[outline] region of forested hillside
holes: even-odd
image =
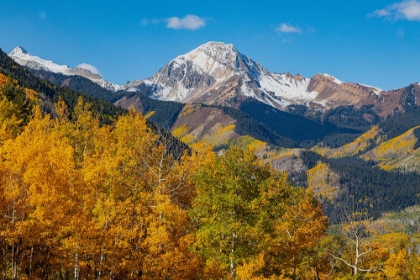
[[[370,216],[376,218],[380,217],[382,213],[392,211],[399,211],[407,207],[420,203],[420,198],[418,195],[420,188],[420,175],[417,173],[407,173],[395,171],[386,171],[374,166],[374,162],[364,160],[352,157],[347,157],[334,159],[332,158],[328,159],[314,153],[305,151],[300,155],[310,171],[321,163],[327,164],[330,170],[338,175],[339,180],[331,187],[337,188],[337,193],[334,199],[329,199],[320,192],[319,196],[324,206],[324,211],[335,223],[340,221],[342,212],[356,204],[365,211]]]
[[[303,117],[296,114],[292,114],[275,109],[270,106],[255,100],[250,99],[241,105],[240,109],[261,122],[280,135],[288,138],[293,139],[299,143],[305,141],[311,141],[315,143],[328,135],[343,133],[349,133],[358,134],[358,131],[347,129],[340,129],[328,122],[321,123]]]

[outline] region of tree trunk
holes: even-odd
[[[31,246],[31,250],[29,264],[29,278],[32,279],[32,266],[33,250],[33,246]]]
[[[15,245],[12,245],[12,279],[15,280],[17,279],[17,269],[16,265],[17,267],[16,260],[16,249]]]
[[[231,275],[232,279],[235,279],[236,277],[236,267],[234,261],[234,255],[236,248],[236,233],[234,232],[233,231],[232,236],[231,251],[232,255],[230,259],[230,263]]]
[[[7,280],[7,244],[5,240],[3,240],[3,279],[6,280]]]
[[[353,270],[353,275],[356,276],[358,272],[358,266],[359,256],[360,258],[359,253],[359,241],[358,237],[356,237],[355,244],[355,260]]]
[[[79,272],[78,257],[78,253],[76,253],[75,256],[74,271],[74,280],[78,280],[79,278]]]

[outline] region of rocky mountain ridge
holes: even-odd
[[[149,79],[135,81],[126,85],[125,89],[135,89],[158,99],[176,101],[184,103],[202,103],[216,105],[228,105],[235,108],[245,99],[251,97],[277,108],[284,108],[290,104],[303,103],[313,100],[314,94],[306,91],[310,80],[298,74],[294,76],[289,73],[281,74],[269,72],[258,63],[238,51],[233,45],[216,42],[209,42],[184,55],[179,56],[171,61]]]
[[[252,98],[283,111],[294,113],[295,106],[303,106],[313,112],[324,112],[342,106],[354,106],[358,108],[367,105],[372,106],[372,111],[383,119],[397,112],[403,112],[407,106],[418,105],[417,101],[420,96],[420,86],[417,82],[405,88],[387,91],[371,86],[356,83],[344,82],[328,74],[317,74],[311,78],[285,73],[281,74],[268,71],[261,65],[238,51],[233,45],[219,42],[208,42],[191,51],[172,60],[151,77],[144,80],[137,80],[121,86],[105,81],[102,77],[82,68],[70,68],[31,55],[22,48],[17,47],[8,55],[20,64],[33,69],[41,69],[67,75],[79,75],[85,77],[107,89],[114,91],[120,90],[143,93],[155,99],[167,101],[175,101],[183,103],[199,103],[211,105],[219,105],[239,108],[247,99]]]
[[[268,71],[257,62],[242,54],[232,45],[219,42],[209,42],[184,55],[179,56],[171,61],[149,79],[135,81],[124,86],[125,90],[138,90],[154,98],[189,103],[187,102],[237,107],[245,100],[250,97],[285,111],[289,105],[302,105],[312,108],[326,110],[340,106],[373,104],[379,103],[381,95],[384,91],[375,87],[352,83],[345,83],[327,74],[318,74],[311,78],[307,78],[300,75],[292,75],[288,73],[280,74]]]
[[[87,69],[79,67],[71,68],[66,65],[59,65],[51,61],[43,59],[37,56],[32,55],[22,47],[18,46],[9,53],[9,56],[15,60],[19,64],[35,70],[43,70],[55,73],[65,74],[63,75],[71,76],[75,75],[84,77],[105,88],[109,90],[116,91],[120,90],[121,87],[116,84],[112,83],[108,81],[104,80],[102,76],[94,73]]]

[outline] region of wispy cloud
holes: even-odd
[[[276,29],[276,31],[283,33],[300,33],[303,31],[298,27],[292,26],[291,24],[287,23],[281,23]]]
[[[40,11],[38,14],[39,19],[42,21],[44,21],[47,17],[47,13],[44,11]]]
[[[141,25],[146,27],[147,26],[151,24],[156,25],[160,23],[161,21],[161,20],[154,18],[150,19],[146,18],[142,18],[140,22]]]
[[[405,19],[411,21],[420,21],[420,0],[409,0],[398,3],[395,3],[386,7],[387,8],[376,10],[372,14],[368,14],[368,17],[382,17],[386,18],[390,20],[394,20]]]
[[[173,17],[166,19],[167,23],[167,28],[176,29],[181,29],[196,30],[205,26],[205,20],[196,15],[188,15],[183,18]]]
[[[101,72],[94,66],[90,64],[86,63],[82,63],[77,66],[79,68],[81,68],[86,69],[95,74],[101,75]]]
[[[142,20],[141,18],[140,24],[143,26],[147,26],[149,24],[149,20],[147,18],[143,18]]]

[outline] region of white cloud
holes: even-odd
[[[389,16],[390,14],[390,12],[389,11],[385,9],[380,9],[382,10],[378,10],[374,11],[373,15],[380,17]]]
[[[296,27],[293,26],[287,23],[281,23],[277,29],[276,27],[276,30],[282,33],[300,33],[303,31],[300,28]]]
[[[184,29],[195,30],[205,26],[205,20],[195,15],[188,15],[183,18],[173,17],[167,19],[167,28],[178,29]]]
[[[420,21],[420,0],[408,0],[388,6],[384,9],[377,10],[367,16],[372,16],[383,17],[387,18],[391,20],[405,19],[411,21]]]
[[[81,68],[86,69],[95,74],[101,75],[101,72],[94,66],[90,64],[86,63],[82,63],[78,65],[77,68]]]

